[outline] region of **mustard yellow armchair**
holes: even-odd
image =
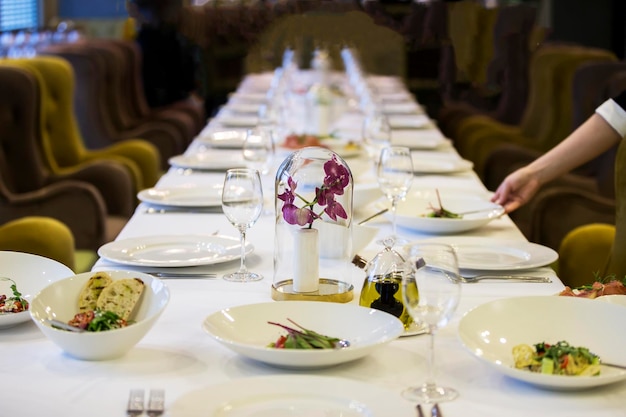
[[[160,169],[160,154],[155,146],[143,140],[135,139],[122,142],[97,150],[88,150],[85,146],[75,118],[73,103],[74,97],[74,76],[70,64],[61,58],[49,56],[40,56],[30,59],[12,59],[0,60],[0,65],[22,68],[33,74],[38,81],[42,105],[40,113],[41,141],[44,157],[52,172],[56,174],[61,174],[98,160],[113,160],[123,164],[131,173],[135,182],[136,191],[153,186],[159,177]]]
[[[0,250],[4,250],[29,253],[46,257],[58,261],[75,271],[75,260],[74,239],[71,230],[63,223],[53,218],[32,216],[18,219],[0,225]]]
[[[568,285],[576,286],[592,282],[596,274],[601,278],[613,275],[620,280],[626,276],[626,145],[623,139],[618,147],[615,162],[615,194],[614,209],[615,219],[614,223],[604,222],[595,222],[575,228],[565,235],[559,248],[559,261],[558,270],[560,278]],[[582,201],[578,203],[582,207]]]
[[[485,161],[494,149],[503,144],[515,144],[539,151],[546,151],[562,140],[570,133],[572,124],[572,81],[577,68],[587,62],[614,61],[618,60],[612,52],[600,49],[568,45],[545,45],[536,52],[531,61],[529,80],[530,89],[526,109],[519,125],[506,125],[485,116],[471,116],[462,121],[457,128],[458,136],[454,138],[455,145],[462,156],[472,161],[478,174],[483,178]]]
[[[0,225],[26,216],[51,217],[64,223],[72,230],[77,248],[94,251],[102,244],[114,239],[134,210],[135,200],[133,179],[127,169],[117,160],[96,160],[64,171],[64,175],[52,173],[44,161],[42,148],[37,134],[40,130],[38,119],[40,104],[37,80],[33,74],[21,68],[0,65],[0,142]]]

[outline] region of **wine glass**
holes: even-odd
[[[458,392],[451,388],[439,386],[435,382],[435,368],[434,349],[435,335],[437,330],[447,325],[459,303],[461,287],[457,257],[453,248],[449,245],[438,243],[418,243],[409,247],[407,257],[414,268],[413,272],[404,275],[402,283],[402,294],[405,307],[416,323],[425,326],[430,336],[429,353],[429,370],[427,380],[420,386],[407,388],[403,393],[404,397],[412,401],[420,403],[435,403],[453,400],[458,396]]]
[[[383,148],[380,153],[379,162],[377,166],[377,175],[379,187],[383,193],[391,201],[392,225],[392,234],[391,238],[397,243],[399,243],[396,231],[397,227],[396,215],[398,202],[405,197],[411,185],[413,178],[413,167],[411,153],[409,148],[405,147],[392,146]]]
[[[270,126],[260,125],[252,129],[247,130],[243,146],[243,156],[247,163],[248,167],[259,171],[261,175],[268,175],[275,151],[272,127]]]
[[[378,160],[381,150],[385,147],[390,146],[391,142],[391,128],[387,118],[383,113],[377,112],[371,112],[365,119],[363,125],[363,138],[366,149],[371,160],[376,164]]]
[[[222,194],[222,209],[228,219],[240,232],[241,248],[241,252],[240,267],[238,271],[230,274],[224,275],[224,279],[230,281],[245,282],[261,280],[263,276],[257,273],[249,272],[245,265],[245,254],[246,250],[245,243],[246,232],[256,221],[260,216],[263,206],[263,198],[262,187],[259,172],[253,169],[239,169],[230,169],[226,172]]]

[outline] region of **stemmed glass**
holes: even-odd
[[[383,113],[375,112],[371,112],[365,119],[363,125],[363,140],[369,156],[375,165],[378,161],[381,150],[385,147],[391,146],[391,128],[386,117]]]
[[[457,307],[460,298],[461,284],[456,253],[450,245],[438,243],[418,243],[409,247],[407,257],[414,268],[413,272],[405,275],[402,282],[402,294],[405,307],[416,323],[421,324],[426,327],[430,336],[429,353],[429,370],[427,380],[420,386],[407,388],[403,393],[404,397],[412,401],[420,403],[435,403],[453,400],[458,396],[458,392],[451,388],[439,386],[435,382],[435,366],[434,349],[435,335],[437,330],[447,325]]]
[[[229,281],[246,282],[261,280],[263,276],[257,273],[249,272],[246,267],[245,262],[245,257],[246,249],[245,245],[247,229],[251,227],[260,216],[263,206],[263,198],[262,187],[259,172],[253,169],[230,169],[226,172],[222,194],[222,208],[229,221],[240,231],[241,251],[240,267],[238,271],[230,274],[224,275],[224,279]]]
[[[263,175],[268,175],[275,151],[273,132],[271,126],[263,126],[261,125],[247,131],[243,146],[243,157],[247,162],[249,168],[256,169]]]
[[[392,238],[396,243],[400,243],[397,237],[397,227],[396,214],[398,202],[405,197],[411,185],[413,178],[413,164],[410,149],[406,147],[401,147],[394,146],[383,148],[380,153],[379,162],[377,166],[377,175],[379,187],[383,193],[391,202],[392,222]]]

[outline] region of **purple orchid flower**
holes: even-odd
[[[282,208],[283,218],[287,223],[302,226],[308,225],[311,229],[313,223],[322,213],[326,213],[332,220],[336,221],[338,217],[346,219],[347,214],[343,206],[335,200],[335,195],[343,195],[345,187],[349,184],[350,176],[348,169],[339,163],[334,155],[331,160],[327,161],[324,165],[325,176],[322,187],[316,187],[315,198],[312,202],[306,201],[296,193],[297,183],[293,178],[289,177],[285,191],[276,197],[285,203]],[[305,205],[300,208],[294,204],[296,196],[304,201]],[[325,208],[319,214],[315,213],[313,209],[315,205]]]

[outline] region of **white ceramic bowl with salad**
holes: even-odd
[[[70,268],[59,262],[45,257],[27,253],[8,251],[0,251],[0,295],[6,295],[8,299],[14,296],[11,286],[14,282],[17,290],[26,301],[30,303],[34,295],[46,286],[60,279],[73,275],[75,274]],[[30,322],[30,315],[27,310],[20,312],[9,312],[0,314],[0,329],[8,328],[24,323]]]
[[[596,375],[562,375],[541,373],[515,367],[513,348],[523,344],[533,346],[539,343],[555,344],[564,341],[573,347],[582,347],[599,356],[600,361],[622,365],[626,365],[626,333],[616,330],[623,328],[623,306],[600,302],[590,299],[560,296],[526,296],[501,299],[480,305],[466,313],[459,322],[458,335],[464,347],[481,361],[496,371],[515,379],[544,388],[560,390],[589,388],[626,380],[626,370],[600,364],[600,373]]]
[[[362,358],[381,346],[399,337],[404,331],[402,323],[394,316],[385,312],[356,305],[313,301],[279,301],[274,302],[244,305],[220,310],[206,317],[202,327],[216,340],[230,349],[248,358],[275,366],[298,369],[308,369],[332,366]],[[351,346],[344,348],[310,349],[277,348],[268,346],[278,341],[280,337],[289,334],[286,330],[269,322],[279,323],[294,328],[298,327],[288,319],[303,327],[326,336],[347,340]]]
[[[79,295],[85,284],[95,273],[89,272],[74,275],[48,285],[33,298],[30,311],[32,319],[44,334],[67,354],[75,358],[83,360],[106,360],[121,357],[137,344],[152,327],[167,306],[170,296],[169,290],[163,281],[143,273],[127,271],[106,271],[114,281],[129,278],[138,278],[144,282],[145,287],[129,319],[127,327],[95,332],[90,331],[80,332],[74,332],[57,328],[50,323],[48,319],[54,319],[67,324],[78,312],[78,301]]]

